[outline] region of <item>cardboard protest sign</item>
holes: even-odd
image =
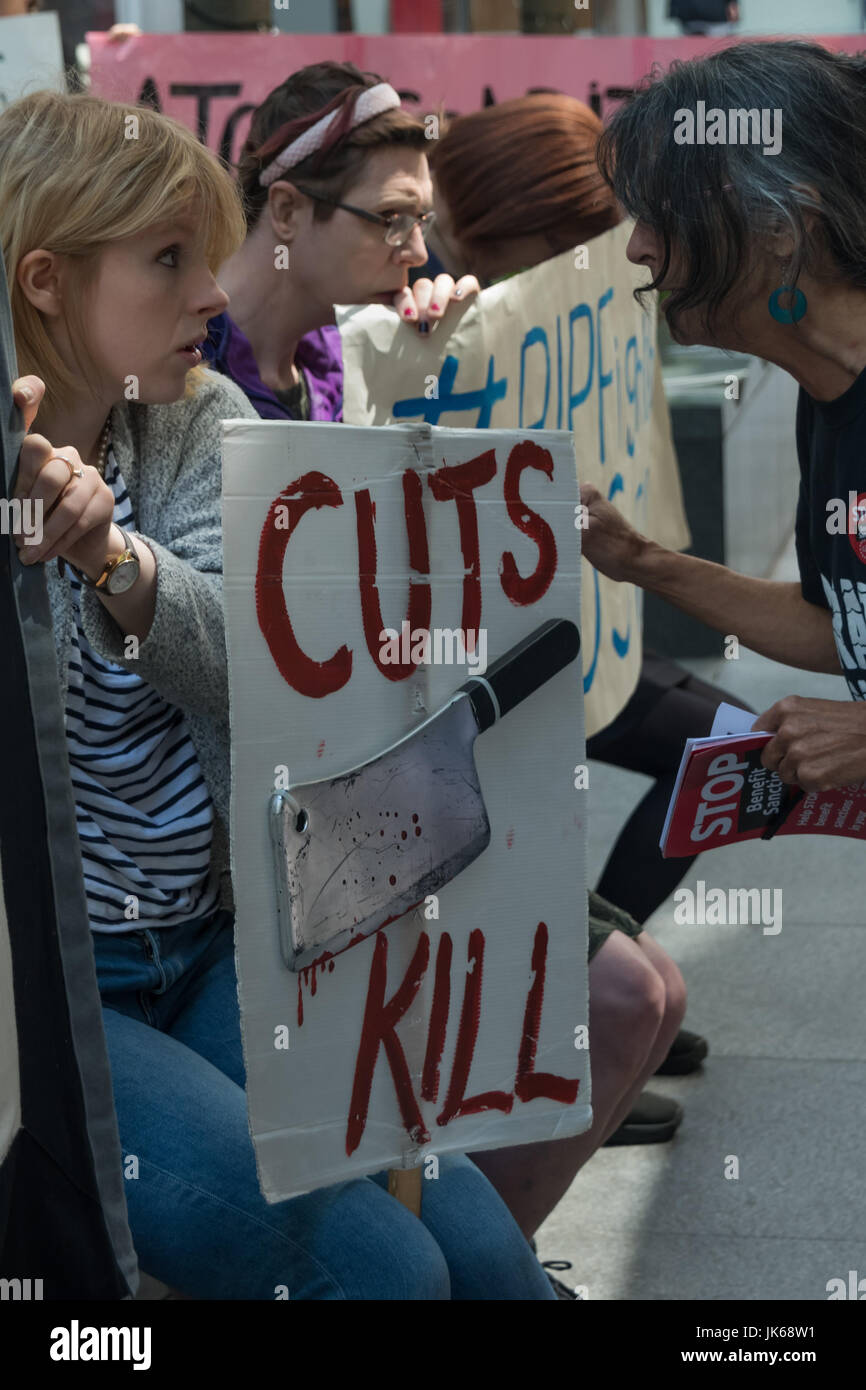
[[[624,257],[631,227],[622,225],[582,246],[483,291],[461,314],[453,305],[445,325],[427,339],[407,331],[390,310],[375,305],[339,314],[345,369],[344,420],[361,425],[420,418],[432,424],[574,430],[578,480],[595,484],[637,527],[668,547],[682,548],[689,539],[656,346],[656,314],[634,302],[633,291],[647,276]],[[583,644],[587,736],[608,725],[626,704],[637,682],[641,658],[641,601],[634,587],[613,583],[585,564],[583,571]]]
[[[55,12],[0,18],[0,110],[30,92],[48,88],[65,93],[66,86],[59,17]]]
[[[475,744],[476,767],[491,829],[489,845],[467,868],[396,920],[337,954],[327,949],[295,974],[284,960],[269,807],[276,789],[335,776],[366,762],[424,723],[472,676],[483,677],[501,655],[550,619],[579,620],[579,532],[573,524],[577,493],[572,443],[567,433],[436,429],[422,424],[368,430],[335,423],[225,421],[223,451],[224,588],[232,712],[232,859],[238,966],[250,1118],[263,1193],[270,1202],[365,1173],[419,1163],[434,1178],[436,1154],[505,1146],[581,1132],[590,1125],[587,1020],[584,746],[579,656],[485,731]],[[385,790],[371,825],[358,818],[362,847],[425,836],[425,810],[443,790],[435,776],[417,780],[408,799],[396,788]],[[315,808],[308,813],[307,837],[336,835],[334,824],[317,825]],[[456,629],[467,638],[453,647],[438,639]],[[449,790],[458,819],[461,797]]]

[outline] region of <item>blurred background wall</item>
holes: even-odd
[[[667,18],[669,0],[590,0],[588,9],[577,9],[573,0],[286,0],[284,7],[275,0],[54,0],[46,0],[46,6],[59,12],[69,61],[87,29],[106,29],[114,22],[135,22],[149,32],[243,30],[272,26],[287,32],[326,32],[353,31],[371,34],[395,31],[494,32],[577,35],[602,34],[680,36],[680,26]],[[865,26],[863,0],[776,0],[741,0],[737,34],[860,33]]]

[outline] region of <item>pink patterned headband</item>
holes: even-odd
[[[288,170],[322,147],[328,130],[340,114],[342,108],[337,107],[311,126],[300,136],[288,145],[259,176],[261,186],[269,186]],[[364,90],[356,100],[350,128],[355,127],[386,111],[400,106],[400,96],[389,83],[380,83]]]

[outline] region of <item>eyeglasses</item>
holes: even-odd
[[[392,247],[402,247],[409,241],[416,225],[420,228],[422,236],[425,242],[435,219],[435,211],[430,211],[417,217],[409,213],[376,214],[341,201],[326,195],[313,192],[295,184],[299,192],[317,201],[321,201],[350,212],[366,220],[385,227],[384,242]]]

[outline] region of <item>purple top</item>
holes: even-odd
[[[233,380],[244,392],[261,417],[268,419],[295,419],[261,378],[250,342],[226,312],[208,321],[208,340],[202,346],[205,363]],[[342,417],[343,372],[340,336],[336,326],[327,326],[303,336],[299,342],[295,358],[296,364],[304,370],[310,397],[310,419],[315,420],[340,421]]]

